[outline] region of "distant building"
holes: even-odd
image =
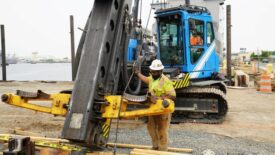
[[[32,52],[32,57],[30,63],[33,63],[34,64],[38,62],[38,58],[39,52]]]
[[[250,58],[252,53],[254,52],[243,52],[245,53],[240,53],[238,54],[238,58],[239,62],[243,62],[244,63],[249,62],[252,60]]]
[[[240,48],[240,53],[246,53],[246,48]]]
[[[238,60],[238,53],[232,53],[231,55],[231,59],[234,60]]]

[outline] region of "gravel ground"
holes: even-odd
[[[193,149],[193,154],[200,155],[204,150],[209,149],[215,152],[216,155],[223,155],[227,154],[232,155],[275,155],[275,106],[274,102],[275,98],[275,94],[262,94],[255,91],[255,89],[244,89],[240,90],[234,89],[228,89],[228,96],[229,110],[225,120],[222,124],[215,125],[211,124],[194,124],[190,123],[178,124],[172,124],[169,131],[170,138],[169,139],[169,147],[188,148]],[[13,129],[18,129],[32,133],[36,133],[40,136],[44,136],[56,138],[59,137],[63,127],[64,119],[63,117],[53,117],[52,115],[44,114],[8,105],[0,102],[0,133],[12,133]],[[18,89],[28,91],[34,91],[40,89],[48,93],[53,93],[72,88],[73,83],[67,82],[50,83],[38,82],[9,82],[5,83],[0,82],[0,95],[4,93],[13,92]],[[140,144],[145,145],[151,145],[151,140],[147,132],[146,125],[138,123],[121,123],[120,126],[118,136],[118,143]],[[113,126],[111,130],[110,137],[110,142],[114,141],[115,131]],[[128,153],[131,150],[123,149],[119,149],[118,152]]]
[[[216,134],[199,132],[193,131],[187,131],[183,129],[178,129],[177,125],[172,124],[169,131],[169,147],[188,148],[193,149],[193,155],[201,155],[203,151],[209,149],[213,151],[217,155],[271,155],[275,154],[275,143],[260,142],[248,139],[242,138],[233,138]],[[128,128],[120,128],[118,131],[118,138],[117,143],[124,143],[146,145],[151,145],[151,140],[147,132],[146,125],[141,125],[138,127],[136,126],[130,129]],[[110,141],[114,143],[115,135],[115,128],[112,128],[111,133]],[[118,152],[127,153],[131,150],[123,149],[119,149]]]

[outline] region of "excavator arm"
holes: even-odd
[[[96,144],[92,144],[98,146],[102,146],[107,143],[106,139],[108,138],[112,119],[126,119],[139,117],[156,115],[174,113],[174,103],[171,99],[159,100],[155,103],[151,103],[150,100],[147,100],[146,96],[139,96],[137,100],[131,95],[125,93],[125,96],[117,95],[109,95],[104,97],[104,101],[101,105],[101,117],[104,121],[100,124],[100,128],[98,130],[98,136],[95,138],[99,138]],[[10,105],[24,108],[36,111],[64,117],[68,113],[69,102],[71,98],[70,94],[61,93],[55,94],[48,94],[39,90],[35,93],[23,91],[18,91],[14,94],[8,93],[1,96],[2,101]],[[70,127],[80,128],[82,123],[78,121],[74,121],[70,123]],[[135,105],[136,109],[128,110],[129,105]],[[128,99],[133,99],[140,102],[135,102]],[[82,117],[79,115],[75,117]]]
[[[147,116],[165,114],[172,113],[174,110],[174,103],[172,100],[168,99],[163,100],[159,100],[155,103],[151,103],[150,101],[140,102],[134,102],[126,99],[119,95],[111,95],[109,96],[105,96],[105,101],[101,108],[102,110],[102,117],[108,119],[127,119],[131,118]],[[39,90],[37,93],[26,92],[24,91],[19,91],[15,94],[10,94],[12,93],[2,95],[2,101],[10,105],[11,105],[28,109],[57,116],[66,116],[69,102],[71,95],[69,94],[65,94],[61,93],[57,94],[47,94]],[[128,105],[135,105],[136,107],[140,106],[144,108],[138,108],[135,110],[127,110]],[[50,104],[46,106],[45,103],[50,103]],[[45,96],[41,96],[42,92]]]
[[[63,93],[55,94],[47,94],[39,90],[38,91],[37,93],[34,93],[22,91],[17,90],[16,94],[3,94],[1,98],[3,102],[4,102],[11,105],[28,109],[45,113],[48,113],[57,116],[65,116],[67,113],[67,109],[68,105],[71,95],[69,94],[61,94]]]

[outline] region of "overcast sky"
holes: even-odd
[[[6,32],[6,49],[9,54],[14,54],[21,56],[31,56],[31,52],[39,52],[40,55],[47,56],[70,57],[70,52],[69,15],[74,15],[75,21],[75,33],[76,37],[75,42],[77,48],[81,32],[77,27],[84,27],[86,21],[93,4],[93,0],[0,0],[0,24],[4,24]],[[231,4],[232,10],[232,46],[233,52],[237,52],[241,48],[247,48],[248,51],[257,49],[270,50],[275,50],[275,22],[274,18],[275,10],[275,0],[226,0],[227,4]],[[145,25],[149,12],[150,4],[151,0],[143,0],[143,23]]]

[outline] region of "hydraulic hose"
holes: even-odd
[[[123,63],[123,73],[124,81],[134,80],[133,79],[132,77],[131,79],[129,78],[128,69],[127,58],[127,54],[124,54],[125,57]],[[136,88],[131,88],[131,85],[129,85],[127,90],[132,94],[136,95],[140,93],[142,82],[140,79],[138,79]],[[138,68],[141,72],[141,66],[143,59],[138,59],[134,62],[137,63]]]

